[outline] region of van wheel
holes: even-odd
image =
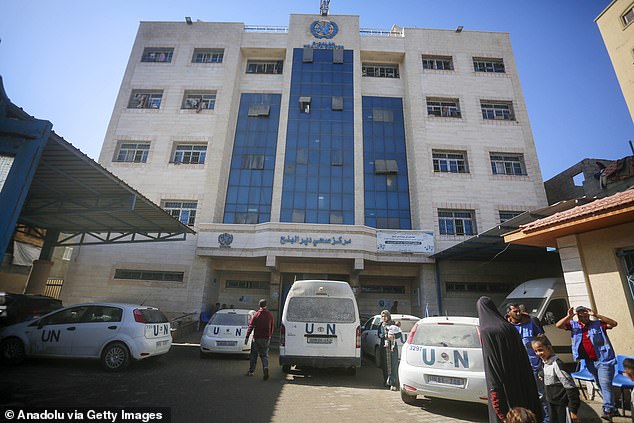
[[[23,343],[20,339],[15,337],[10,338],[6,339],[0,344],[0,361],[4,364],[8,364],[13,365],[22,363],[25,359],[25,348]]]
[[[130,354],[126,345],[120,342],[115,342],[106,346],[102,353],[101,360],[103,365],[106,370],[115,372],[116,371],[120,371],[126,368],[130,362]]]
[[[378,346],[376,346],[374,350],[374,360],[376,367],[380,368],[382,367],[380,350]]]
[[[291,367],[291,365],[290,365],[284,364],[286,365],[282,365],[282,371],[287,374],[290,373]]]
[[[409,405],[416,405],[417,401],[417,397],[406,394],[402,389],[401,392],[401,398],[403,402]]]

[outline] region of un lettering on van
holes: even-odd
[[[332,323],[334,324],[326,324],[326,331],[325,335],[335,335],[336,331],[336,324]],[[306,323],[305,326],[305,333],[308,334],[314,334],[315,330],[315,324],[313,323]],[[319,329],[317,330],[321,329],[323,328],[317,328]]]
[[[425,365],[432,366],[437,363],[442,363],[447,362],[449,358],[449,354],[445,353],[440,353],[440,357],[437,357],[437,352],[435,348],[427,348],[415,345],[410,345],[409,349],[421,353],[422,361]],[[452,363],[456,369],[461,367],[467,369],[470,367],[469,360],[468,351],[453,350],[453,359]]]

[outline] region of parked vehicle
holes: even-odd
[[[0,295],[0,326],[6,326],[25,321],[34,319],[44,315],[52,311],[59,309],[63,307],[62,301],[51,297],[40,295],[8,293],[2,292]]]
[[[251,341],[253,337],[253,332],[250,336],[249,340],[246,345],[244,341],[250,320],[255,313],[255,310],[241,309],[224,309],[216,312],[205,327],[200,342],[200,354],[202,359],[210,353],[250,354]]]
[[[555,323],[566,315],[569,308],[569,302],[565,284],[563,278],[543,278],[525,281],[512,291],[499,306],[499,310],[502,315],[506,315],[506,309],[509,304],[516,304],[523,305],[527,313],[538,319],[542,326],[546,335],[553,345],[554,351],[563,362],[573,363],[571,348],[571,338],[569,332],[556,328]]]
[[[455,400],[482,403],[487,403],[487,390],[483,362],[483,358],[477,318],[467,317],[429,317],[420,320],[413,328],[403,349],[403,355],[400,361],[399,374],[401,397],[405,403],[414,404],[418,395]]]
[[[381,315],[376,315],[366,321],[362,328],[361,336],[362,352],[367,355],[373,358],[377,367],[381,367],[380,343],[380,339],[378,335],[378,330],[381,323]],[[398,314],[391,314],[392,320],[400,324],[400,328],[402,332],[402,339],[396,343],[398,350],[398,356],[401,357],[402,353],[402,348],[412,328],[421,318],[412,315]]]
[[[50,313],[36,320],[19,323],[0,329],[0,359],[7,364],[18,364],[28,357],[68,357],[100,359],[106,370],[113,371],[124,370],[132,360],[139,360],[168,353],[172,343],[170,323],[162,312],[154,307],[127,304],[109,303],[88,303],[70,306]]]
[[[360,324],[356,299],[348,282],[317,280],[295,281],[290,289],[283,308],[280,342],[279,362],[284,372],[289,372],[292,366],[325,368],[332,367],[341,367],[348,368],[352,374],[356,373],[356,368],[361,366],[360,345]]]

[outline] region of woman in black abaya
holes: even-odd
[[[532,411],[536,416],[538,421],[542,421],[542,409],[538,396],[537,388],[526,350],[518,332],[498,311],[492,300],[488,297],[481,297],[477,302],[485,374],[487,383],[489,402],[489,423],[496,423],[503,422],[507,412],[514,407],[523,407]]]

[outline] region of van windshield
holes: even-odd
[[[354,323],[356,319],[356,309],[353,301],[349,298],[309,297],[292,297],[289,301],[286,317],[288,321],[299,322],[345,323]]]
[[[499,311],[502,316],[506,316],[507,312],[507,307],[511,304],[517,304],[521,306],[524,305],[524,310],[534,317],[537,317],[538,312],[542,308],[546,298],[506,298],[503,302],[498,308]]]

